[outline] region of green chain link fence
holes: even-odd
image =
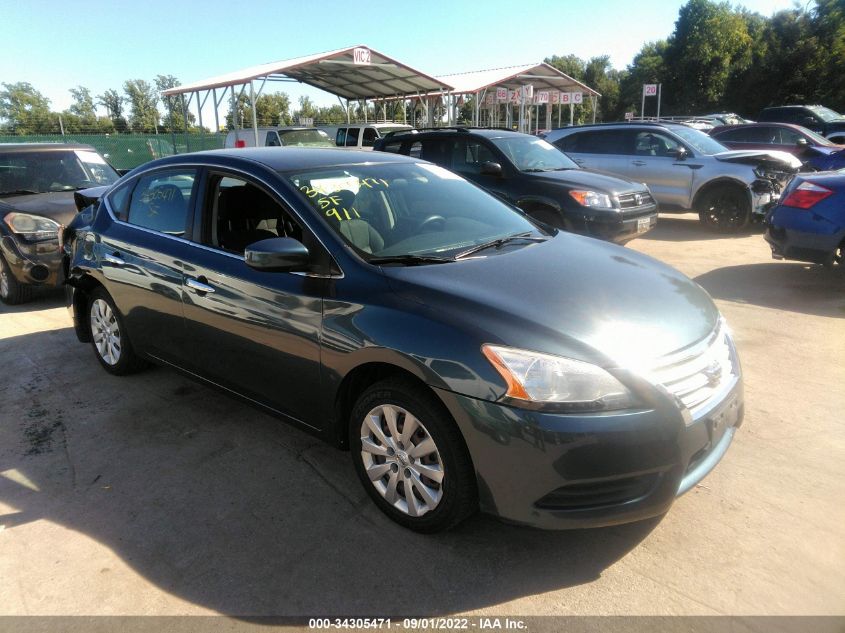
[[[27,142],[48,143],[80,143],[92,146],[105,156],[115,169],[125,170],[131,169],[156,158],[172,155],[205,150],[224,148],[226,134],[162,134],[72,134],[60,135],[0,135],[0,143],[23,143]]]

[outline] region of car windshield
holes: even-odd
[[[830,121],[843,118],[843,115],[829,108],[822,106],[816,106],[808,108],[820,117],[824,121]]]
[[[828,139],[808,129],[802,127],[800,131],[804,136],[808,137],[814,141],[817,145],[826,146],[832,146],[837,145]]]
[[[706,155],[711,155],[726,151],[729,149],[702,131],[681,126],[676,127],[671,130],[689,145],[699,152]]]
[[[283,174],[305,198],[318,216],[363,258],[372,261],[388,258],[400,263],[431,263],[448,260],[470,248],[504,238],[549,235],[548,230],[539,228],[517,210],[444,168],[426,163],[358,165],[316,169]]]
[[[112,169],[100,155],[95,152],[85,150],[16,152],[0,153],[0,195],[14,193],[36,193],[70,191],[84,188],[111,184],[119,178],[118,174]]]
[[[315,129],[307,130],[287,130],[289,131],[280,130],[279,133],[282,144],[286,146],[306,146],[329,147],[334,147],[335,145],[324,131]]]
[[[542,139],[526,136],[514,136],[489,139],[492,143],[502,151],[520,171],[555,171],[571,169],[579,169],[578,165],[559,149]]]

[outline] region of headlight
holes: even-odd
[[[602,368],[586,362],[519,349],[489,345],[484,345],[481,350],[505,380],[508,387],[506,396],[515,400],[540,404],[556,405],[562,410],[590,411],[629,408],[635,405],[635,398],[616,378]]]
[[[580,204],[580,205],[588,207],[613,208],[612,200],[609,195],[593,191],[585,190],[571,190],[568,194]]]
[[[12,232],[20,236],[29,241],[33,241],[54,240],[58,238],[58,234],[59,224],[51,219],[45,217],[23,213],[9,212],[3,219]]]

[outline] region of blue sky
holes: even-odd
[[[624,69],[645,42],[669,36],[684,0],[538,0],[521,3],[496,0],[466,1],[380,2],[325,0],[252,0],[245,2],[206,0],[201,2],[150,0],[139,2],[88,0],[3,0],[3,34],[0,38],[0,82],[28,81],[51,100],[53,109],[62,110],[72,103],[67,89],[83,84],[96,95],[110,88],[121,90],[123,80],[139,78],[151,81],[158,74],[173,74],[185,84],[252,65],[360,44],[364,44],[422,71],[437,75],[541,61],[545,56],[573,54],[586,58],[607,53],[615,67]],[[323,106],[338,103],[334,97],[300,85],[286,84],[281,87],[295,101],[304,93]],[[741,5],[765,15],[793,6],[792,0],[744,0]]]

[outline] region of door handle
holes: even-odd
[[[211,286],[204,282],[194,278],[188,277],[185,283],[188,287],[194,290],[198,293],[205,294],[210,294],[215,292],[215,289]]]
[[[119,255],[119,253],[113,253],[111,254],[105,254],[102,259],[105,262],[117,267],[124,266],[125,262]]]
[[[646,162],[641,160],[636,160],[632,161],[632,164],[636,166],[645,166],[646,164]]]

